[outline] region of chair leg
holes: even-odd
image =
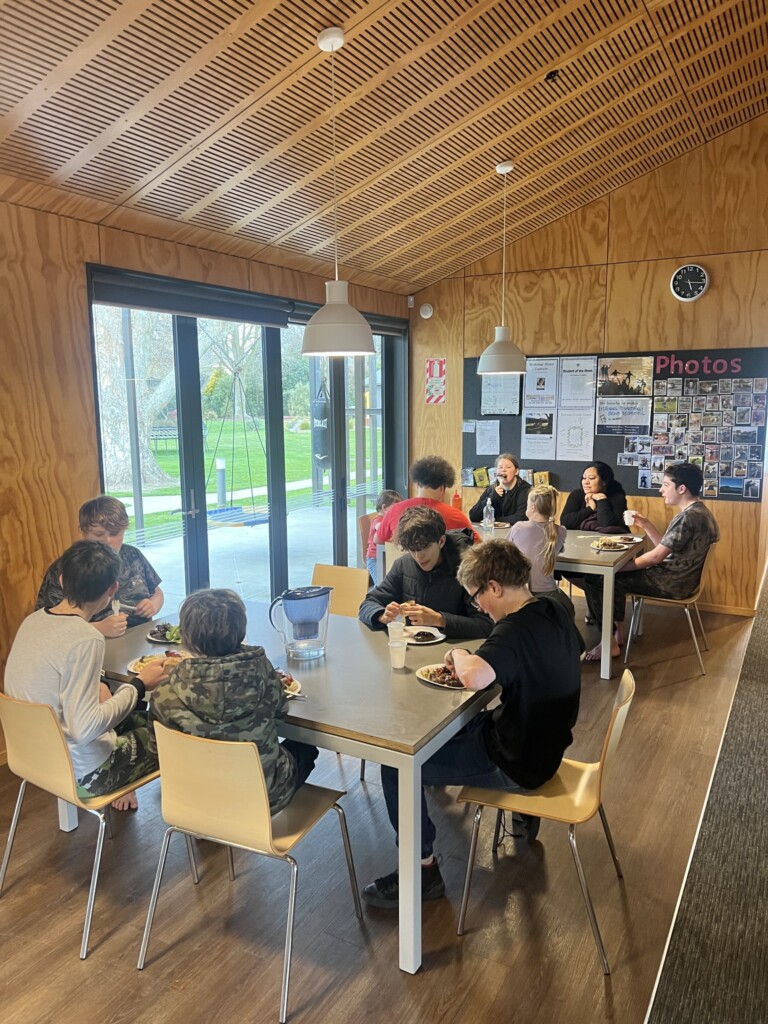
[[[685,604],[684,611],[686,616],[698,659],[702,675],[706,675],[706,673],[697,638],[694,628],[690,612],[690,606]]]
[[[150,901],[137,964],[137,970],[143,970],[146,954],[163,872],[167,856],[171,834],[177,830],[171,827],[166,830],[164,835],[157,869]],[[189,836],[185,835],[189,851]]]
[[[234,881],[235,879],[234,856],[233,849],[230,845],[226,847],[227,852],[228,872],[230,881]]]
[[[483,809],[483,805],[478,805],[475,813],[468,861],[459,919],[457,930],[457,935],[463,935],[472,875],[474,864],[479,830]]]
[[[366,763],[365,759],[361,759],[360,766],[360,772],[359,777],[360,781],[365,781],[365,775]]]
[[[693,602],[693,606],[697,617],[699,628],[701,633],[704,650],[709,651],[708,640],[703,625],[697,602]]]
[[[341,806],[337,804],[332,804],[333,808],[337,813],[339,821],[352,891],[355,908],[355,912],[358,919],[362,919],[362,910],[359,893],[359,890],[345,815]]]
[[[505,829],[504,814],[503,810],[499,809],[497,813],[492,850],[494,854],[496,853],[500,844],[502,832]]]
[[[14,841],[27,782],[22,780],[19,790],[5,849],[2,865],[0,868],[0,894],[2,894],[3,885],[7,870]]]
[[[627,665],[630,648],[632,641],[636,633],[637,623],[641,612],[642,604],[641,599],[633,598],[632,614],[628,634],[626,638],[626,642],[624,664]]]
[[[106,822],[106,835],[109,840],[113,840],[113,832],[112,827],[110,807],[108,805],[104,810]]]
[[[197,885],[199,882],[199,876],[197,868],[193,845],[191,836],[185,833],[185,838],[188,857],[193,884]]]
[[[96,888],[97,884],[106,826],[106,815],[102,812],[91,812],[96,814],[99,820],[99,827],[91,880],[86,907],[86,914],[79,959],[83,960],[87,957],[88,949],[88,942],[95,899]]]
[[[294,859],[286,856],[286,861],[290,864],[292,873],[290,885],[283,971],[279,1019],[280,1024],[286,1024],[288,996],[295,911],[295,905],[298,874],[298,867]]]
[[[603,969],[604,975],[610,975],[610,970],[590,895],[578,852],[575,836],[575,825],[569,825],[569,840],[584,900]]]
[[[599,808],[599,813],[616,871],[618,877],[623,879],[623,874],[616,852],[615,847],[602,803]]]

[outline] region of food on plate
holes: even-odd
[[[181,643],[180,627],[177,625],[172,625],[168,622],[158,622],[149,631],[148,637],[156,641],[174,643]]]
[[[420,670],[422,675],[428,680],[453,688],[464,688],[461,682],[449,667],[444,665],[437,667],[427,667]]]
[[[128,667],[131,672],[138,673],[147,665],[154,663],[172,663],[167,668],[172,668],[174,664],[192,656],[188,652],[179,650],[168,650],[162,653],[152,654],[145,655],[132,661]]]
[[[620,550],[628,547],[628,542],[626,538],[620,537],[603,536],[598,538],[591,543],[592,548],[600,550]]]
[[[425,630],[420,630],[409,636],[409,639],[417,643],[423,643],[435,641],[435,634]]]
[[[300,683],[289,673],[279,669],[275,670],[287,693],[298,693],[301,688]]]

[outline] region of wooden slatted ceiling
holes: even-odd
[[[104,200],[115,218],[123,206],[325,260],[332,259],[333,199],[329,113],[330,59],[316,48],[316,32],[335,23],[345,27],[347,45],[336,57],[340,254],[348,277],[370,273],[397,280],[406,292],[453,273],[497,249],[501,239],[501,189],[493,168],[502,158],[516,160],[508,191],[508,238],[513,241],[768,110],[768,9],[763,0],[341,0],[0,0],[0,172]],[[558,81],[545,83],[544,75],[556,68]]]

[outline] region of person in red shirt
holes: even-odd
[[[455,473],[453,467],[443,458],[436,456],[428,456],[418,460],[411,465],[409,473],[410,478],[417,488],[417,496],[397,502],[387,510],[377,530],[377,543],[383,543],[393,539],[400,517],[406,508],[419,505],[426,505],[439,513],[445,522],[446,530],[466,529],[471,530],[476,540],[481,540],[468,517],[462,510],[454,508],[444,500],[446,491],[455,485]]]

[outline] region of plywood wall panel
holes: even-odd
[[[551,269],[601,264],[606,263],[608,230],[609,200],[605,197],[585,206],[571,214],[547,225],[543,228],[507,245],[507,268],[508,272]],[[466,267],[466,276],[501,273],[501,249]]]
[[[729,253],[768,248],[768,191],[765,187],[765,176],[768,165],[768,117],[763,116],[752,121],[613,192],[610,198],[611,205],[609,262],[617,262],[673,258],[691,253]]]
[[[645,351],[677,346],[681,348],[712,348],[765,346],[768,341],[768,250],[713,256],[692,255],[683,260],[678,259],[609,265],[606,318],[606,351]],[[707,292],[694,302],[682,303],[672,295],[669,285],[672,274],[683,263],[689,261],[700,262],[711,274],[711,283]]]
[[[458,483],[462,454],[463,362],[464,284],[462,278],[444,280],[420,292],[410,319],[409,461],[428,455],[439,455],[447,459],[456,469]],[[446,358],[447,378],[446,401],[444,405],[425,405],[425,364],[426,358]],[[419,305],[429,302],[435,311],[430,319],[424,320],[418,314]]]
[[[42,574],[50,562],[76,535],[78,505],[98,492],[99,484],[94,399],[85,270],[85,262],[98,260],[98,238],[96,226],[0,203],[0,324],[3,371],[0,378],[0,548],[0,670],[4,666],[11,640],[24,616],[32,610]]]

